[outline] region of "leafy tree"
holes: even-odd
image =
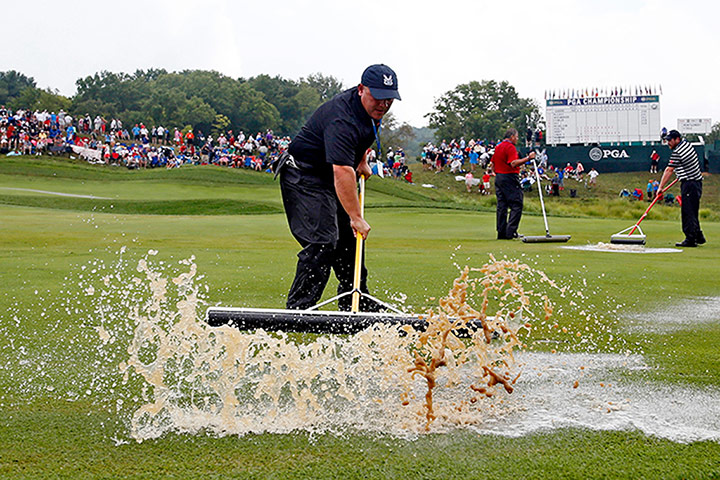
[[[182,72],[166,74],[158,77],[153,86],[157,92],[156,97],[169,89],[175,90],[172,104],[178,108],[193,109],[185,104],[193,97],[200,99],[215,112],[210,121],[195,122],[190,118],[180,119],[180,123],[189,123],[208,133],[217,113],[224,115],[230,120],[232,129],[245,130],[253,130],[267,128],[277,128],[281,121],[280,116],[272,104],[266,101],[261,94],[243,83],[214,71],[187,70]],[[156,104],[153,100],[145,109],[149,110]],[[176,123],[169,119],[167,124]],[[184,102],[178,93],[185,97]]]
[[[157,79],[162,76],[167,75],[168,72],[164,69],[152,69],[147,70],[136,70],[135,75],[134,73],[134,78],[138,79],[142,79],[146,81],[153,81]]]
[[[205,132],[209,132],[217,113],[214,109],[198,96],[193,96],[179,109],[178,113],[181,120],[181,124],[193,125],[195,130],[199,130]]]
[[[8,71],[0,72],[0,105],[6,104],[11,100],[20,96],[21,92],[28,87],[35,88],[36,84],[32,77],[28,77],[21,73],[12,70]]]
[[[279,76],[271,77],[268,75],[264,74],[248,79],[247,84],[253,89],[263,94],[265,99],[276,107],[280,115],[281,119],[280,129],[283,131],[289,131],[294,132],[298,130],[304,121],[299,104],[295,98],[299,91],[299,86],[297,82],[285,79]]]
[[[533,100],[519,97],[514,87],[505,81],[499,82],[486,80],[481,82],[474,81],[459,85],[436,100],[433,112],[427,114],[430,127],[437,129],[436,136],[437,140],[465,137],[493,140],[501,138],[508,127],[513,127],[524,133],[529,125],[534,127],[541,118],[539,107]]]
[[[713,125],[710,133],[704,137],[705,143],[712,146],[717,142],[720,141],[720,122]]]
[[[50,112],[57,112],[61,110],[69,111],[71,104],[71,100],[50,90],[45,90],[32,87],[25,87],[19,95],[7,103],[9,107],[14,110],[20,109],[41,110],[46,110]]]
[[[435,130],[428,127],[416,128],[418,127],[412,127],[414,136],[413,141],[410,142],[406,150],[406,154],[411,157],[416,157],[420,156],[423,147],[429,142],[435,141]]]
[[[393,113],[387,113],[384,117],[382,121],[381,138],[383,153],[386,153],[390,147],[394,150],[401,148],[406,151],[415,137],[414,129],[407,123],[399,124]]]
[[[330,76],[325,76],[320,73],[310,74],[306,79],[301,79],[301,82],[305,83],[319,93],[320,97],[320,103],[324,102],[330,99],[345,89],[340,81],[334,77]]]
[[[321,95],[312,87],[306,84],[301,84],[300,88],[293,98],[297,105],[299,110],[299,122],[293,126],[294,128],[286,130],[284,133],[292,134],[295,135],[322,102]]]
[[[79,102],[76,97],[71,100],[70,112],[75,116],[87,114],[93,117],[97,115],[103,116],[109,119],[110,115],[105,112],[109,112],[114,109],[113,105],[98,99],[86,99]]]
[[[170,126],[183,124],[179,112],[182,107],[188,102],[187,96],[178,88],[169,86],[165,88],[156,83],[151,86],[151,91],[144,109],[148,114],[147,121],[151,121],[156,125],[161,125]]]
[[[144,86],[145,82],[142,77],[136,77],[123,73],[116,74],[111,72],[103,71],[94,75],[76,80],[77,93],[73,100],[73,113],[78,114],[88,113],[92,115],[100,114],[110,117],[120,117],[126,121],[122,114],[128,111],[141,111],[140,105],[146,97]],[[99,101],[107,111],[91,111],[83,112],[83,107],[86,111],[90,105],[85,103],[90,100]]]
[[[231,98],[233,94],[234,89],[238,88],[237,82],[231,78],[223,75],[215,71],[187,70],[179,73],[173,73],[165,75],[157,79],[158,87],[175,87],[182,91],[188,99],[195,96],[201,99],[218,112],[228,112],[233,106]]]
[[[272,104],[265,100],[263,94],[255,90],[246,84],[241,84],[233,101],[235,109],[229,116],[235,129],[239,129],[248,132],[256,133],[269,128],[274,130],[278,129],[282,120],[277,108]]]
[[[212,135],[216,138],[221,134],[227,132],[231,124],[229,119],[227,116],[220,114],[216,114],[215,119],[213,122],[211,131]]]
[[[248,80],[247,84],[255,90],[262,93],[267,101],[276,107],[280,115],[281,121],[279,128],[282,133],[294,135],[302,126],[322,101],[320,92],[304,80],[296,81],[285,79],[279,76],[271,77],[267,75],[259,75]]]
[[[169,73],[161,69],[152,69],[147,71],[139,70],[131,75],[120,73],[102,72],[77,81],[78,92],[73,101],[72,111],[76,114],[88,114],[119,118],[127,125],[142,122],[165,126],[189,125],[208,134],[218,114],[229,118],[231,128],[242,130],[263,130],[267,128],[277,128],[281,125],[282,119],[277,109],[264,98],[263,94],[238,81],[214,71],[189,70]]]

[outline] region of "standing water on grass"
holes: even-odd
[[[149,299],[129,315],[135,326],[127,361],[120,364],[124,382],[140,381],[144,403],[132,413],[131,428],[134,438],[151,438],[172,430],[193,432],[207,430],[220,434],[242,434],[252,432],[289,432],[294,430],[331,431],[348,428],[404,434],[476,422],[486,415],[507,409],[505,396],[512,393],[520,372],[513,351],[522,345],[517,333],[532,326],[521,319],[531,311],[531,303],[540,305],[546,323],[552,310],[547,296],[524,291],[519,279],[522,273],[537,274],[544,283],[554,286],[547,277],[518,262],[493,261],[479,270],[480,277],[470,279],[470,269],[465,269],[436,311],[427,312],[429,327],[424,333],[408,327],[379,325],[352,336],[320,336],[303,338],[261,331],[244,333],[230,327],[208,327],[199,317],[199,291],[195,281],[197,266],[189,260],[187,271],[168,281],[142,259],[136,269],[149,288]],[[472,319],[482,321],[486,326],[464,342],[454,335]],[[483,299],[477,310],[467,304],[468,294],[476,291]],[[493,318],[487,318],[491,302],[497,305]],[[170,289],[174,291],[178,300],[170,302]]]
[[[517,436],[543,429],[582,427],[594,429],[634,429],[679,441],[720,438],[720,393],[716,390],[690,390],[672,386],[651,386],[623,380],[623,373],[647,369],[641,353],[614,336],[612,328],[588,311],[587,284],[577,290],[557,285],[543,273],[518,261],[491,258],[482,268],[463,268],[447,295],[424,314],[430,326],[424,333],[400,326],[378,325],[352,336],[304,335],[261,331],[242,332],[230,327],[208,327],[203,320],[211,291],[202,281],[193,258],[174,263],[156,260],[157,251],[151,251],[137,262],[124,259],[124,247],[118,260],[110,266],[97,260],[84,267],[66,290],[67,300],[56,312],[84,318],[78,335],[64,339],[62,321],[49,328],[55,341],[27,347],[32,333],[11,341],[7,370],[13,369],[27,395],[50,394],[69,401],[86,400],[111,411],[118,419],[118,437],[143,441],[171,432],[240,435],[249,433],[330,432],[341,434],[348,431],[408,436],[464,428],[478,432]],[[582,318],[582,330],[560,325],[553,318],[553,310],[562,302],[565,314]],[[466,339],[455,336],[468,320],[481,321],[485,326]],[[85,361],[88,368],[69,382],[61,380],[64,368]],[[564,353],[534,351],[533,346],[561,346]]]

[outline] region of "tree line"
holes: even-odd
[[[0,73],[0,102],[14,108],[47,109],[57,111],[61,108],[75,116],[86,115],[121,119],[126,126],[141,123],[169,126],[187,126],[207,132],[224,131],[230,128],[251,132],[271,129],[280,133],[295,134],[312,111],[324,101],[342,90],[342,83],[333,77],[315,74],[296,81],[263,75],[247,79],[234,79],[213,71],[189,70],[178,72],[168,72],[163,69],[137,70],[132,74],[103,71],[76,81],[77,93],[71,98],[64,97],[55,92],[37,88],[33,79],[14,71]]]
[[[502,139],[507,127],[517,128],[522,139],[528,128],[535,129],[542,124],[543,118],[538,105],[534,100],[520,97],[515,88],[506,81],[485,80],[480,82],[474,81],[460,85],[436,99],[433,112],[426,114],[430,127],[436,129],[436,137],[448,140],[461,137],[492,141]]]
[[[163,69],[138,70],[132,74],[103,71],[76,81],[77,93],[69,99],[50,89],[38,88],[33,78],[16,71],[0,72],[0,103],[12,109],[22,108],[55,111],[62,109],[75,117],[87,115],[121,119],[126,126],[139,123],[190,128],[214,134],[228,129],[256,132],[271,129],[277,134],[294,136],[318,106],[344,89],[338,78],[318,73],[296,80],[266,75],[234,79],[215,71],[193,70],[170,72]],[[505,129],[512,126],[523,132],[529,127],[534,129],[542,120],[539,106],[532,100],[521,97],[510,83],[491,80],[463,84],[437,98],[432,112],[425,115],[437,141],[468,138],[495,140],[502,138]],[[418,130],[406,124],[401,124],[391,115],[384,120],[383,144],[394,148],[411,146]]]

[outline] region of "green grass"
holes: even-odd
[[[156,215],[232,215],[282,213],[282,208],[278,205],[248,200],[216,199],[140,200],[113,200],[61,197],[52,199],[52,208],[63,210],[88,211],[123,214]],[[43,207],[48,204],[48,196],[15,195],[0,195],[0,204],[22,206]]]
[[[77,180],[106,180],[135,182],[139,180],[168,179],[178,183],[204,184],[208,185],[227,184],[244,184],[265,185],[272,184],[272,176],[244,170],[240,171],[212,166],[194,167],[188,167],[170,170],[163,169],[131,170],[117,166],[103,166],[91,165],[79,159],[72,160],[63,158],[33,157],[8,157],[0,159],[0,174],[36,178],[50,178],[54,179],[63,178]]]
[[[607,173],[599,175],[596,187],[588,188],[584,184],[572,179],[565,179],[565,187],[560,197],[544,196],[546,208],[549,215],[578,217],[583,216],[606,218],[621,218],[635,220],[640,217],[649,204],[645,202],[633,201],[617,196],[622,189],[632,190],[639,187],[644,193],[648,179],[660,179],[662,174],[650,174],[646,172],[631,172],[627,173]],[[431,184],[447,194],[450,201],[475,206],[482,210],[494,210],[495,203],[494,196],[482,196],[475,192],[467,194],[464,182],[458,182],[450,172],[436,173],[424,170],[418,165],[413,165],[414,181],[418,184]],[[720,221],[720,178],[716,175],[707,175],[704,180],[700,219],[715,221]],[[664,220],[679,219],[679,206],[655,205],[648,215],[648,219]],[[541,214],[541,210],[537,189],[525,195],[525,214]],[[570,198],[570,189],[576,189],[577,198]],[[679,186],[675,186],[670,192],[679,195]]]
[[[173,264],[194,254],[211,302],[240,306],[281,307],[293,276],[297,246],[288,231],[276,186],[269,175],[204,167],[140,172],[61,161],[0,158],[0,219],[0,354],[7,360],[21,344],[56,383],[54,392],[35,388],[28,377],[17,374],[30,368],[0,361],[0,478],[441,478],[720,478],[720,443],[714,442],[675,443],[630,431],[553,430],[517,438],[477,435],[461,431],[423,436],[415,440],[360,434],[330,435],[291,434],[217,438],[207,435],[168,435],[157,440],[115,446],[112,437],[121,436],[124,427],[102,401],[82,398],[72,403],[61,399],[80,377],[88,378],[88,369],[111,373],[117,366],[102,364],[81,307],[88,301],[78,292],[83,267],[102,260],[107,266],[117,261],[122,245],[130,265],[151,249],[160,251],[155,259]],[[622,325],[629,312],[643,314],[694,296],[720,296],[720,282],[716,274],[720,248],[720,222],[702,222],[709,244],[680,254],[642,255],[562,250],[557,245],[494,241],[494,215],[489,200],[466,196],[462,182],[429,189],[374,179],[369,183],[367,219],[373,228],[366,249],[372,291],[383,299],[404,292],[408,306],[417,311],[436,303],[430,298],[444,295],[458,273],[457,266],[482,266],[490,254],[527,261],[561,283],[584,289],[588,298],[581,306],[612,327],[618,342],[642,351],[651,369],[627,374],[626,380],[691,388],[720,388],[720,325],[716,322],[668,333],[651,329],[630,334]],[[552,216],[551,232],[572,234],[572,245],[607,242],[611,234],[631,224],[621,211],[608,218],[593,217],[586,208],[575,215]],[[665,219],[649,218],[644,225],[650,247],[667,247],[682,238],[676,209]],[[573,331],[585,327],[585,320],[563,298],[556,299],[563,307],[555,318]],[[109,197],[105,200],[52,196],[6,188],[20,188]],[[538,330],[527,341],[537,350],[552,348],[535,340],[562,339],[562,334]],[[522,219],[521,232],[542,234],[542,217],[528,215]],[[576,199],[553,199],[552,208],[571,210],[581,204]],[[58,304],[80,305],[81,313],[65,312]],[[336,285],[332,281],[324,296],[330,297]],[[598,343],[600,351],[614,344]],[[708,186],[703,200],[716,187]],[[32,380],[43,379],[33,370]],[[124,353],[118,345],[118,362]]]
[[[207,166],[131,171],[115,166],[92,166],[79,160],[44,158],[11,157],[0,160],[0,204],[42,206],[44,198],[37,198],[37,193],[11,189],[46,190],[78,195],[92,195],[103,198],[86,201],[61,201],[56,196],[52,202],[44,202],[46,208],[98,211],[106,211],[112,207],[116,213],[209,215],[244,213],[270,213],[282,210],[277,184],[268,173]],[[422,170],[420,164],[414,164],[415,186],[403,182],[374,179],[368,182],[368,208],[417,207],[493,212],[495,207],[495,197],[466,192],[464,182],[457,182],[449,172],[435,173]],[[618,218],[636,221],[649,204],[618,198],[620,189],[640,187],[644,191],[647,179],[660,176],[639,172],[601,175],[596,188],[588,189],[571,178],[566,181],[567,186],[560,198],[545,197],[548,215],[567,217]],[[700,215],[704,221],[720,221],[720,176],[706,176]],[[678,220],[680,209],[676,206],[655,205],[647,220]],[[542,215],[537,190],[526,194],[524,213],[529,216]],[[578,198],[568,198],[571,187],[578,191]],[[150,201],[170,202],[178,199],[180,204],[162,203],[154,204]],[[421,184],[431,184],[437,188],[423,188]]]
[[[112,433],[103,423],[109,419],[95,413],[78,418],[78,414],[38,410],[12,419],[12,433],[23,439],[19,448],[3,458],[0,473],[5,478],[176,478],[311,479],[346,478],[350,479],[515,478],[553,479],[610,478],[712,479],[720,476],[720,445],[709,442],[681,445],[628,432],[598,432],[565,430],[550,434],[536,434],[514,439],[497,436],[480,436],[462,432],[451,435],[431,435],[412,441],[389,438],[369,438],[361,436],[305,435],[250,435],[243,438],[169,435],[161,440],[113,446],[106,437]],[[41,419],[45,427],[42,431],[26,432],[22,422],[33,422]],[[89,444],[80,444],[67,433],[89,440]]]

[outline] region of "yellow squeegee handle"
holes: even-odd
[[[363,247],[363,236],[359,232],[356,236],[356,245],[355,260],[354,275],[352,297],[351,312],[355,313],[359,312],[360,296],[361,267],[362,263]],[[359,181],[359,192],[360,214],[364,219],[364,208],[365,186],[365,177],[361,174]]]

